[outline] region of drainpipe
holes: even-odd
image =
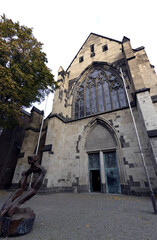
[[[45,114],[47,106],[48,99],[48,95],[47,95],[45,104],[44,113],[42,119],[40,130],[39,134],[38,139],[37,145],[35,153],[37,155],[39,147],[41,136],[42,131],[44,122]],[[31,175],[29,186],[29,190],[31,187],[31,186],[33,178],[33,172]]]

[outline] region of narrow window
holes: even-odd
[[[77,100],[75,103],[75,119],[79,118],[79,102]]]
[[[84,117],[84,99],[80,99],[80,117]]]
[[[91,89],[91,96],[92,108],[92,112],[93,114],[97,112],[97,108],[96,97],[96,88],[95,84],[92,84]]]
[[[82,55],[80,58],[79,56],[79,63],[83,62],[84,59]]]
[[[103,112],[104,110],[104,106],[103,95],[102,84],[100,80],[97,85],[97,90],[98,100],[98,104],[99,112]]]
[[[102,50],[103,52],[108,50],[108,45],[107,44],[103,46],[102,45]]]
[[[117,90],[113,89],[111,91],[112,100],[113,106],[113,110],[121,108],[119,106],[119,105],[117,93]]]
[[[90,47],[91,53],[94,52],[94,45],[93,43]]]
[[[90,57],[94,57],[95,55],[94,48],[94,44],[90,46],[90,49],[91,53]]]
[[[127,105],[125,96],[124,91],[124,90],[121,86],[118,90],[119,99],[120,103],[120,107],[125,107]]]
[[[103,84],[104,90],[105,101],[105,105],[106,111],[110,111],[111,109],[111,102],[110,93],[109,86],[107,81],[106,80]]]
[[[90,89],[88,85],[86,88],[85,94],[86,104],[86,116],[90,115]]]

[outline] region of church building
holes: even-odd
[[[124,78],[131,106],[135,120],[145,160],[153,190],[157,193],[157,76],[153,67],[150,63],[143,46],[133,50],[129,39],[125,37],[120,41],[116,40],[93,33],[91,33],[74,58],[66,70],[60,67],[58,73],[58,83],[59,87],[56,91],[54,96],[53,109],[49,116],[45,119],[40,143],[39,154],[42,166],[46,167],[47,173],[43,185],[43,191],[56,192],[97,192],[110,194],[114,193],[135,194],[142,194],[148,192],[148,183],[141,158],[141,154],[124,86],[123,79]],[[17,184],[21,176],[21,172],[28,169],[27,157],[35,152],[43,113],[35,108],[33,108],[31,113],[29,125],[25,131],[25,135],[15,171],[13,179],[13,185]]]

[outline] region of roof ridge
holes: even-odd
[[[75,59],[80,51],[83,47],[91,35],[93,35],[104,38],[108,39],[108,40],[117,42],[121,44],[122,44],[122,41],[120,41],[107,37],[101,35],[91,32],[88,36],[86,40],[84,42],[79,50],[75,56],[66,70],[67,73],[67,69],[68,70]]]
[[[97,36],[100,37],[105,38],[109,40],[114,41],[120,43],[122,43],[122,41],[116,40],[112,38],[108,37],[98,34],[91,32],[90,35],[92,34]]]

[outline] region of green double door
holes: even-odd
[[[109,193],[121,193],[120,181],[118,167],[117,165],[116,152],[107,152],[103,153],[104,168],[101,172],[100,165],[102,166],[102,164],[100,164],[100,154],[98,153],[89,154],[89,172],[90,190],[92,192],[101,192],[101,174],[104,174],[105,176],[106,188],[106,192]]]

